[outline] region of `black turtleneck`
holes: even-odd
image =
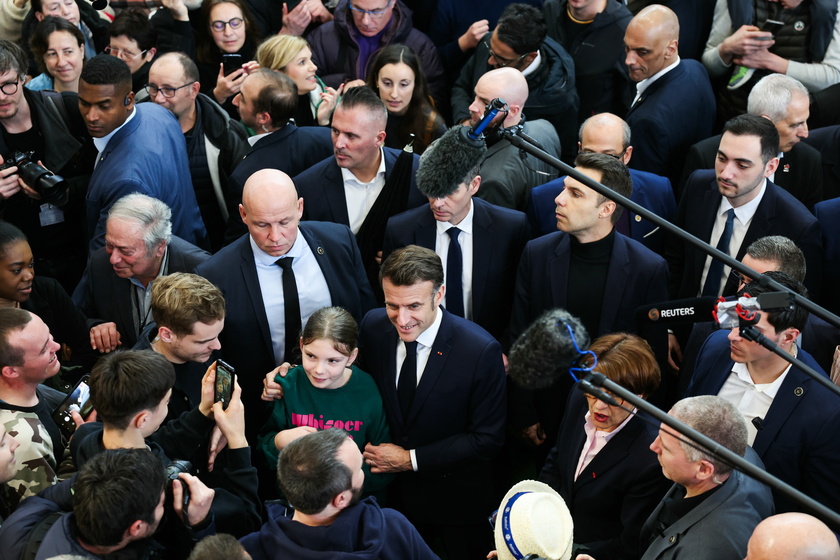
[[[571,254],[568,278],[567,295],[567,310],[581,320],[587,331],[593,339],[598,336],[602,306],[606,286],[608,269],[615,238],[614,228],[607,236],[594,242],[584,243],[579,242],[575,237],[571,236]]]

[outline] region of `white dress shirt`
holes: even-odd
[[[374,203],[382,191],[386,181],[385,175],[386,169],[384,151],[380,147],[380,164],[376,175],[371,182],[361,182],[349,169],[341,168],[349,221],[349,225],[353,233],[357,234]]]
[[[474,205],[470,200],[470,209],[466,217],[457,226],[447,222],[436,221],[436,236],[435,251],[442,261],[447,285],[454,281],[448,277],[447,263],[449,248],[451,240],[447,231],[452,227],[457,227],[461,230],[458,239],[462,254],[462,293],[464,297],[463,307],[466,319],[472,320],[473,316],[472,309],[472,283],[473,261],[473,244],[474,240],[473,229]],[[446,294],[443,301],[444,308],[447,304]]]
[[[636,85],[637,92],[631,105],[635,105],[639,99],[650,86],[652,84],[663,76],[677,67],[682,59],[677,55],[676,61],[672,64],[650,77],[640,81]]]
[[[271,336],[272,346],[276,364],[282,364],[285,359],[285,308],[282,283],[282,268],[275,263],[279,258],[294,257],[292,268],[295,274],[301,313],[301,325],[305,325],[310,316],[318,309],[332,304],[329,289],[323,272],[306,240],[298,228],[296,241],[290,250],[282,257],[271,256],[259,249],[253,239],[249,235],[249,241],[253,251],[262,298]]]

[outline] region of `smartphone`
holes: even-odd
[[[235,379],[235,368],[219,358],[216,363],[215,393],[214,402],[221,402],[224,410],[226,410],[232,398],[233,390]]]
[[[84,375],[55,410],[52,414],[53,419],[59,427],[63,435],[68,438],[74,433],[76,426],[71,415],[71,411],[75,411],[79,413],[83,419],[86,419],[93,409],[90,399],[90,390],[87,383],[88,375]]]
[[[785,24],[782,22],[777,20],[767,19],[760,27],[760,31],[771,32],[774,36]],[[763,40],[769,40],[774,37],[766,38]]]
[[[234,54],[223,54],[223,69],[225,76],[229,75],[237,70],[241,69],[243,62],[244,64],[243,57],[241,54],[232,53]]]

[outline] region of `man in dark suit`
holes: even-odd
[[[479,168],[487,148],[473,149],[459,139],[460,131],[458,127],[450,130],[424,153],[417,175],[418,188],[429,199],[429,205],[405,212],[390,219],[386,228],[383,260],[395,249],[409,245],[418,245],[435,251],[441,258],[449,291],[444,298],[444,305],[448,311],[479,324],[500,341],[509,323],[516,267],[529,235],[527,220],[523,213],[494,205],[475,197],[481,183]],[[456,292],[460,303],[450,305],[450,299]],[[455,242],[449,230],[456,227]],[[452,276],[454,270],[459,271],[458,279]],[[457,243],[457,250],[452,251],[453,243]]]
[[[840,124],[816,129],[812,129],[804,143],[814,148],[820,153],[822,166],[823,190],[823,200],[829,200],[840,197]]]
[[[398,473],[391,487],[395,507],[403,512],[430,544],[441,539],[448,558],[481,558],[492,548],[485,518],[493,509],[490,462],[504,443],[505,409],[505,376],[500,345],[483,329],[440,308],[445,291],[441,259],[431,250],[410,245],[394,252],[383,262],[381,275],[386,307],[369,312],[360,325],[359,347],[360,367],[372,375],[381,392],[394,443],[366,447],[364,457],[373,472]],[[456,508],[442,508],[441,503],[458,503]]]
[[[293,178],[295,186],[305,202],[304,217],[308,220],[328,221],[349,226],[357,239],[371,285],[378,293],[378,267],[376,256],[382,249],[382,242],[388,218],[405,210],[424,205],[427,201],[417,189],[414,178],[419,164],[418,156],[383,146],[387,116],[387,109],[379,97],[367,86],[348,89],[340,100],[333,115],[332,123],[334,156],[324,160]]]
[[[603,153],[619,159],[628,166],[635,149],[631,144],[631,128],[621,118],[609,113],[601,113],[586,120],[581,127],[579,133],[578,151],[582,153]],[[660,216],[670,221],[676,213],[676,203],[670,181],[666,178],[655,174],[630,168],[629,170],[633,185],[630,199]],[[563,189],[564,176],[532,189],[527,211],[534,238],[557,230],[554,200]],[[641,243],[658,254],[662,254],[663,232],[651,222],[632,212],[624,211],[616,225],[619,232]]]
[[[768,472],[832,509],[840,507],[840,486],[836,474],[840,459],[840,449],[836,444],[836,435],[840,426],[840,398],[782,357],[756,343],[743,338],[738,328],[727,331],[717,331],[708,338],[699,354],[695,372],[687,391],[688,395],[718,395],[735,405],[745,418],[749,432],[749,442],[761,458]],[[796,357],[822,375],[826,375],[813,358],[804,350],[797,348],[796,341],[807,320],[808,312],[799,306],[792,309],[761,311],[755,329],[779,346],[783,351]],[[797,293],[804,292],[802,285],[781,272],[771,271],[767,275]],[[800,509],[784,495],[774,491],[777,512]],[[752,283],[745,291],[754,297],[771,290]]]
[[[229,209],[230,216],[225,239],[229,244],[247,231],[238,214],[238,205],[241,201],[244,184],[253,173],[262,169],[278,169],[293,177],[329,157],[333,152],[329,127],[299,127],[288,121],[294,116],[298,103],[298,96],[295,84],[286,74],[272,70],[262,69],[246,77],[234,102],[244,123],[258,133],[249,139],[251,148],[230,176],[227,186],[227,196],[232,204]]]
[[[518,268],[510,332],[513,341],[544,311],[557,307],[565,309],[580,319],[593,338],[611,332],[635,330],[635,309],[641,305],[658,301],[667,290],[668,268],[663,259],[639,243],[614,231],[622,209],[613,202],[571,177],[566,177],[564,190],[556,198],[557,232],[535,239],[527,244]],[[511,388],[511,422],[530,443],[539,446],[538,458],[545,455],[554,443],[571,382],[570,378],[561,380],[550,388],[537,392]],[[576,170],[628,197],[633,186],[628,170],[622,162],[608,155],[585,153],[576,158]]]
[[[151,294],[153,282],[159,277],[175,272],[188,272],[209,257],[208,253],[181,239],[172,235],[171,212],[164,202],[139,193],[135,193],[120,198],[109,210],[104,238],[105,246],[94,252],[84,276],[74,295],[74,300],[88,318],[92,348],[101,352],[110,352],[120,345],[126,348],[132,348],[144,328],[151,323]]]
[[[298,346],[299,329],[313,312],[325,306],[334,305],[345,307],[358,321],[374,304],[372,293],[362,268],[358,249],[348,228],[337,224],[300,221],[303,211],[303,200],[298,198],[291,179],[280,170],[264,169],[253,174],[246,182],[239,212],[250,233],[223,249],[196,269],[196,273],[208,279],[222,290],[226,301],[226,323],[219,337],[225,359],[238,370],[249,433],[254,436],[264,421],[264,410],[259,400],[263,377],[266,373],[285,361],[297,361],[291,354]],[[292,271],[294,291],[285,275]]]
[[[631,82],[636,82],[635,96],[625,119],[631,128],[638,153],[632,167],[668,177],[673,185],[679,177],[686,152],[692,144],[711,135],[715,114],[715,100],[707,72],[700,63],[694,60],[680,60],[677,52],[680,24],[674,12],[660,4],[643,8],[629,23],[625,35],[626,64]]]
[[[782,235],[794,241],[804,252],[807,264],[806,286],[813,297],[818,297],[822,270],[820,233],[817,221],[805,207],[791,195],[767,179],[777,170],[779,138],[777,129],[767,118],[751,115],[740,115],[726,123],[720,143],[714,170],[698,170],[690,177],[679,205],[675,225],[718,248],[731,216],[730,237],[725,251],[735,258],[742,259],[747,247],[758,238],[770,235]],[[671,296],[677,298],[694,297],[698,295],[732,295],[737,287],[737,280],[730,275],[728,267],[711,267],[711,257],[673,236],[666,238],[666,254],[672,275]],[[714,278],[706,280],[711,268]]]
[[[808,137],[809,92],[798,80],[782,74],[772,74],[761,79],[751,90],[748,100],[748,114],[769,118],[777,128],[780,138],[779,152],[780,164],[770,180],[787,191],[808,208],[812,208],[823,199],[821,160],[820,153],[812,147],[800,141]],[[687,179],[695,170],[714,168],[721,136],[717,135],[694,144],[689,150],[677,190],[681,193]]]

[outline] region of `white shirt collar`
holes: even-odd
[[[297,231],[296,239],[294,243],[287,253],[279,257],[270,255],[261,250],[256,244],[253,238],[249,234],[249,240],[254,256],[256,263],[264,265],[273,265],[278,259],[286,257],[300,257],[308,246],[308,244],[305,239],[301,234],[298,226]]]
[[[522,71],[523,76],[527,76],[535,72],[540,67],[541,61],[541,55],[538,49],[537,51],[537,55],[529,66]]]
[[[136,106],[135,106],[124,123],[105,136],[100,138],[93,138],[93,142],[95,146],[100,154],[104,151],[108,143],[113,136],[122,128],[126,125],[133,119],[136,114],[137,110]]]
[[[765,179],[760,187],[760,191],[756,197],[750,201],[736,208],[732,206],[728,198],[722,196],[719,208],[719,215],[727,212],[730,208],[734,208],[735,212],[735,215],[742,224],[747,224],[753,217],[766,191],[767,179]]]
[[[442,320],[443,313],[438,305],[436,312],[436,317],[432,324],[417,337],[417,342],[422,346],[431,348],[437,336]]]
[[[470,199],[470,208],[468,213],[460,223],[456,225],[449,222],[444,222],[436,221],[436,230],[438,235],[444,235],[451,227],[458,227],[461,231],[471,235],[473,231],[474,203]]]
[[[652,76],[637,83],[636,87],[637,91],[637,98],[641,96],[648,87],[663,76],[677,67],[681,60],[678,54],[676,60],[676,61]]]
[[[359,180],[353,173],[353,172],[346,168],[340,168],[342,176],[342,180],[345,182],[353,181],[360,185],[366,185],[371,183],[377,179],[380,175],[384,175],[386,173],[386,169],[384,151],[382,147],[380,147],[380,162],[376,177],[371,181],[366,183]]]
[[[265,132],[257,134],[248,138],[248,141],[250,146],[254,146],[258,141],[275,131],[270,131],[272,132]]]
[[[731,370],[741,381],[748,385],[754,386],[756,391],[765,394],[769,399],[774,399],[778,392],[787,375],[790,370],[792,364],[788,364],[788,366],[779,377],[770,383],[760,384],[756,384],[753,380],[745,363],[741,363],[735,362]]]

